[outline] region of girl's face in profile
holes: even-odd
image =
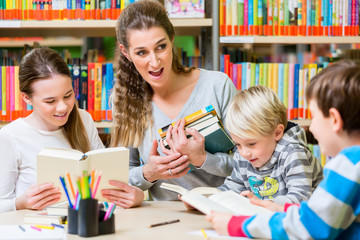
[[[49,131],[53,131],[57,130],[66,123],[73,108],[75,103],[75,98],[72,85],[72,80],[68,76],[62,75],[55,75],[48,79],[44,79],[36,81],[32,84],[33,93],[31,97],[24,97],[25,101],[33,106],[33,112],[31,117],[35,120],[36,124],[35,124],[38,129]]]
[[[144,79],[146,81],[154,88],[164,86],[164,84],[168,83],[172,70],[172,46],[173,44],[162,27],[153,27],[149,29],[139,30],[128,30],[128,39],[129,47],[127,51],[124,46],[120,46],[123,54],[131,61],[132,61],[138,71]]]

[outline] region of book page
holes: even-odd
[[[101,194],[101,189],[108,189],[106,188],[114,189],[115,187],[109,184],[109,180],[117,180],[123,182],[128,183],[129,179],[129,149],[122,147],[115,148],[107,148],[100,151],[94,151],[88,152],[89,166],[89,173],[93,169],[99,172],[102,172],[101,180],[97,190],[95,198],[96,198],[102,201],[105,201]]]
[[[166,183],[164,182],[160,184],[160,188],[172,191],[181,194],[179,195],[183,195],[187,193],[188,191],[188,190],[178,185]]]
[[[187,203],[201,212],[205,214],[210,214],[212,210],[213,211],[228,212],[233,213],[230,209],[211,200],[203,195],[198,194],[194,193],[189,193],[181,196],[181,200]]]
[[[267,209],[250,203],[249,199],[239,194],[232,191],[223,191],[225,192],[218,193],[213,195],[209,197],[209,199],[230,209],[232,209],[235,214],[240,215],[254,215],[258,213],[260,213],[271,212],[271,211]]]
[[[62,194],[60,201],[67,200],[66,196],[59,178],[60,176],[64,176],[67,184],[68,191],[70,191],[68,181],[66,177],[66,173],[69,172],[71,177],[74,185],[75,177],[79,175],[80,171],[79,166],[79,160],[83,154],[79,151],[70,149],[63,149],[48,148],[41,150],[37,157],[37,184],[41,184],[49,182],[53,183],[55,187],[59,187]],[[69,193],[71,198],[73,196]]]

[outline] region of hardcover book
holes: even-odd
[[[205,0],[165,0],[164,3],[166,9],[168,13],[169,18],[204,18],[205,16],[205,11],[204,4]]]
[[[224,129],[222,124],[215,110],[212,105],[207,107],[185,117],[185,127],[190,128],[194,128],[200,132],[205,138],[205,149],[210,153],[223,152],[227,152],[234,147],[234,143],[230,137]],[[166,141],[166,132],[169,126],[166,126],[158,130],[161,137],[164,142],[165,147],[169,147]],[[189,138],[192,136],[188,136]]]

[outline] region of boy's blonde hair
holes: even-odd
[[[229,131],[240,138],[257,138],[270,135],[274,132],[278,124],[283,124],[285,129],[287,125],[287,109],[274,91],[269,88],[259,85],[257,85],[244,90],[240,91],[235,95],[230,104],[227,113],[226,122],[226,126]]]

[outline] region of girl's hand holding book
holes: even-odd
[[[15,199],[16,208],[17,210],[24,209],[29,209],[40,210],[45,208],[50,205],[54,204],[60,200],[61,194],[60,189],[56,187],[53,187],[53,183],[43,183],[45,184],[37,185],[32,185],[24,194]]]
[[[131,186],[126,183],[124,183],[120,181],[115,180],[111,180],[110,179],[109,184],[117,188],[113,189],[105,189],[101,190],[103,197],[114,203],[118,206],[122,207],[123,208],[129,208],[138,206],[142,203],[144,198],[144,194],[142,190],[137,187]]]

